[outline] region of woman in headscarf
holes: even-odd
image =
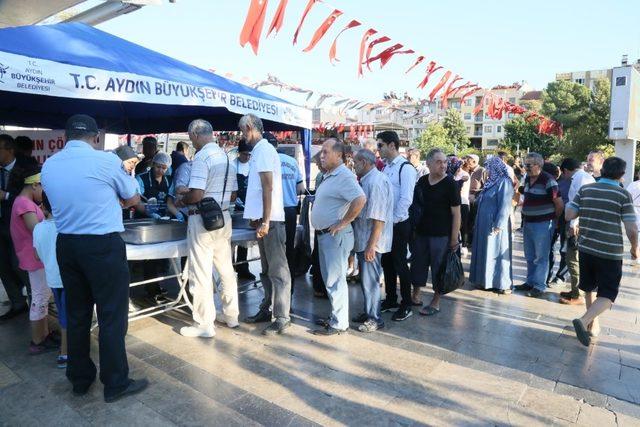
[[[478,289],[494,290],[498,294],[511,294],[512,282],[512,254],[510,212],[514,188],[506,165],[499,157],[495,156],[486,161],[485,166],[489,176],[478,198],[478,210],[475,222],[474,235],[469,279]]]

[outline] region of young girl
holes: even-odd
[[[44,265],[36,258],[32,236],[33,230],[38,223],[44,219],[44,215],[37,203],[41,202],[42,194],[42,188],[40,182],[40,167],[29,166],[23,169],[16,169],[12,171],[11,178],[14,188],[23,188],[15,200],[11,211],[10,232],[14,245],[20,268],[28,272],[31,289],[30,315],[32,335],[29,351],[31,356],[58,349],[59,345],[54,334],[50,334],[47,321],[48,307],[51,292],[46,283]]]
[[[58,313],[58,320],[61,331],[61,340],[60,351],[57,361],[58,368],[66,368],[67,362],[67,338],[66,334],[67,322],[66,312],[65,295],[56,256],[56,247],[57,231],[55,223],[53,219],[51,207],[45,193],[42,193],[42,210],[46,219],[36,225],[33,231],[33,245],[36,251],[36,256],[44,263],[45,271],[46,281],[53,294]]]

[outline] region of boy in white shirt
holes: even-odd
[[[61,333],[61,339],[60,352],[57,358],[57,367],[63,369],[67,367],[67,318],[66,311],[65,294],[58,266],[56,252],[56,242],[58,233],[52,215],[51,207],[46,194],[42,193],[42,210],[45,215],[45,220],[37,224],[33,231],[33,244],[37,257],[41,260],[45,267],[45,275],[47,284],[51,288],[54,298],[58,313],[58,317]]]

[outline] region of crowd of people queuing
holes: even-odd
[[[246,249],[240,247],[233,253],[230,208],[242,213],[257,233],[264,297],[256,313],[243,320],[249,323],[267,323],[263,335],[285,334],[291,323],[290,313],[296,266],[294,261],[298,198],[306,189],[295,159],[277,151],[277,140],[265,132],[260,118],[245,114],[238,123],[242,136],[233,162],[214,137],[212,124],[198,118],[189,124],[188,135],[196,154],[190,160],[188,144],[180,143],[171,155],[161,152],[154,137],[143,139],[143,160],[127,145],[111,153],[94,150],[91,146],[99,132],[94,118],[78,114],[67,121],[65,149],[48,159],[41,169],[17,139],[0,134],[0,277],[12,306],[0,319],[8,320],[28,310],[31,323],[30,355],[58,350],[57,365],[64,368],[76,395],[86,394],[98,372],[89,354],[89,334],[95,305],[99,327],[100,377],[107,403],[146,388],[146,379],[130,379],[124,340],[127,330],[130,272],[122,239],[123,217],[172,218],[186,223],[193,324],[179,329],[183,337],[215,337],[214,268],[220,277],[221,323],[235,329],[240,323],[237,281],[256,278],[248,269]],[[436,316],[440,311],[441,294],[436,290],[424,305],[421,290],[436,277],[446,255],[471,256],[468,280],[474,287],[504,295],[516,290],[535,298],[569,278],[571,290],[561,293],[561,304],[586,305],[585,315],[572,321],[579,341],[586,346],[599,331],[598,317],[614,303],[621,282],[624,247],[623,226],[631,246],[631,258],[639,258],[640,181],[624,189],[621,184],[626,165],[622,159],[591,152],[584,167],[577,159],[565,158],[557,167],[534,152],[509,166],[506,152],[487,157],[482,166],[478,155],[456,156],[435,148],[424,154],[414,147],[402,155],[398,134],[386,130],[355,149],[337,138],[326,138],[316,159],[320,172],[316,178],[308,221],[315,232],[311,271],[315,296],[330,299],[330,315],[317,321],[316,335],[342,335],[355,323],[359,332],[368,333],[385,327],[381,313],[392,312],[391,321],[401,322],[413,315],[414,306],[422,316]],[[527,281],[513,286],[512,255],[515,212],[520,205]],[[364,299],[362,312],[350,317],[347,275],[357,273]],[[61,332],[49,330],[47,317],[50,298],[55,300]],[[164,294],[158,285],[146,289],[155,296]],[[558,270],[553,272],[557,250],[561,253]],[[152,262],[144,268],[159,268]]]

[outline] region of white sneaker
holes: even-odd
[[[194,326],[188,326],[180,328],[180,333],[182,336],[189,337],[212,338],[215,336],[215,328],[206,328]]]
[[[239,322],[237,317],[230,318],[231,317],[224,316],[224,323],[230,328],[235,328],[239,327]]]

